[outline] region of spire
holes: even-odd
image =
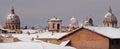
[[[112,10],[110,5],[109,8],[108,12],[112,13]]]
[[[14,9],[14,7],[12,5],[11,12],[13,14],[15,14]]]

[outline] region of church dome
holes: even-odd
[[[6,28],[9,29],[13,30],[18,29],[20,29],[20,21],[19,16],[16,15],[13,8],[11,9],[11,13],[7,16],[6,21]]]
[[[110,7],[109,10],[107,14],[105,16],[103,21],[104,27],[112,27],[116,28],[117,26],[117,21],[118,23],[116,16],[112,13],[112,9]]]
[[[108,12],[104,17],[104,19],[103,23],[116,23],[117,25],[117,18],[116,17],[112,12],[111,7]]]
[[[75,25],[79,24],[78,23],[77,19],[76,19],[74,15],[70,20],[70,24]]]
[[[16,15],[14,11],[14,9],[12,9],[10,14],[7,16],[6,23],[20,23],[20,21],[19,16]]]
[[[78,21],[75,17],[74,15],[70,20],[69,28],[70,27],[78,27]]]

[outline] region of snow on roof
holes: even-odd
[[[22,32],[26,34],[28,32],[33,33],[38,32],[38,30],[26,29],[27,30],[22,30]]]
[[[39,38],[49,38],[58,39],[67,34],[69,33],[55,33],[57,32],[54,33],[50,32],[47,32],[38,34],[39,36]]]
[[[104,17],[106,18],[112,16],[112,13],[108,12]]]
[[[14,16],[18,16],[16,14],[12,14],[10,13],[7,18],[7,20],[14,18]]]
[[[108,27],[94,27],[90,26],[92,27],[88,26],[90,27],[83,27],[85,28],[96,32],[97,33],[110,38],[116,38],[114,39],[118,38],[117,39],[119,38],[120,40],[120,30],[116,28]]]
[[[49,19],[52,20],[61,20],[57,18],[51,18],[53,19]]]
[[[53,44],[51,44],[43,42],[16,42],[12,43],[0,43],[0,49],[76,49],[72,47],[65,47]]]
[[[48,32],[44,32],[46,33],[41,33],[33,34],[27,35],[29,34],[12,34],[13,37],[17,37],[19,40],[24,41],[33,41],[30,39],[35,38],[37,38],[37,37],[38,35],[39,37],[38,36],[39,39],[44,39],[42,38],[47,39],[58,39],[62,37],[67,34],[69,33],[56,33]]]
[[[62,46],[54,44],[46,43],[44,44],[40,44],[42,45],[44,49],[76,49],[76,48],[69,46]]]
[[[27,35],[29,34],[12,34],[12,36],[18,38],[20,40],[25,42],[32,41],[32,38],[36,38],[37,35],[35,34]]]
[[[41,44],[39,43],[26,42],[16,42],[14,43],[0,43],[0,49],[42,49]]]
[[[62,46],[66,46],[70,41],[71,40],[65,40],[67,41],[63,41],[60,45]]]
[[[61,21],[61,19],[58,19],[58,18],[54,16],[54,17],[47,21]]]
[[[9,19],[13,18],[14,14],[9,14],[7,18],[8,19]]]
[[[54,17],[49,20],[61,20],[55,17]]]
[[[30,35],[26,34],[12,34],[13,37],[16,37],[20,40],[22,41],[18,42],[6,43],[0,43],[0,49],[76,49],[73,47],[69,47],[71,46],[67,47],[69,46],[62,46],[54,44],[46,43],[39,40],[40,41],[36,40],[32,41],[32,38],[37,38],[35,37],[39,34],[31,34]],[[4,36],[6,35],[4,34],[0,34]],[[55,35],[60,36],[58,34]],[[43,36],[40,34],[38,35],[40,35]],[[45,35],[44,34],[44,36],[45,36]]]

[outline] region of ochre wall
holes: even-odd
[[[60,40],[50,39],[42,39],[41,41],[54,44],[60,45],[61,41]]]
[[[109,49],[109,39],[105,37],[95,33],[95,32],[84,29],[80,29],[82,30],[77,31],[71,35],[67,36],[60,40],[70,40],[70,46],[72,46],[78,49]]]

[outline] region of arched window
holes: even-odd
[[[14,29],[14,25],[12,25],[12,31]]]
[[[57,29],[60,29],[60,24],[57,24]]]
[[[16,24],[16,29],[19,29],[17,25]]]
[[[55,28],[55,24],[53,22],[53,30]]]
[[[109,26],[109,24],[106,25]]]

